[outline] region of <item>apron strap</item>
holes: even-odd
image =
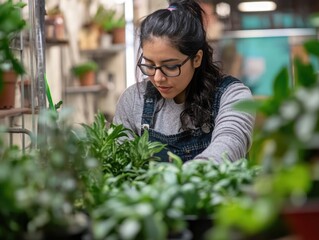
[[[213,122],[214,122],[217,115],[219,111],[220,105],[220,101],[223,94],[229,86],[235,83],[240,83],[241,81],[231,76],[228,76],[224,78],[223,79],[219,85],[216,89],[214,93],[213,104],[213,114],[212,118]]]
[[[152,128],[154,123],[153,119],[155,112],[156,101],[156,97],[149,94],[145,94],[144,97],[144,105],[143,110],[141,123],[142,125],[142,131],[145,129],[149,129],[151,126]],[[150,92],[154,87],[150,81],[148,83],[147,81],[146,93]]]

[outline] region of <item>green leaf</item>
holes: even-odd
[[[46,74],[44,75],[45,81],[46,93],[49,104],[50,109],[52,110],[56,110],[54,105],[53,102],[50,89],[46,76]]]
[[[310,39],[312,40],[309,40],[304,43],[304,47],[308,53],[317,56],[315,57],[319,57],[319,41],[315,39]]]
[[[116,218],[112,218],[102,221],[98,221],[93,224],[93,228],[94,236],[98,239],[103,239],[111,232],[113,228],[117,226],[118,223],[117,222],[115,219]]]
[[[289,76],[287,67],[285,67],[281,69],[275,78],[273,85],[274,99],[276,99],[277,102],[281,102],[283,100],[288,96],[289,96],[290,91],[289,80]]]
[[[126,240],[131,240],[135,239],[137,235],[141,228],[141,223],[137,220],[127,218],[129,219],[125,219],[121,225],[119,227],[119,232],[121,239]]]
[[[57,110],[62,106],[63,102],[61,99],[57,104],[55,104],[54,108]]]
[[[307,87],[312,86],[317,82],[317,78],[316,73],[312,64],[306,64],[302,63],[300,59],[295,59],[295,61],[294,61],[296,76],[295,74],[296,80],[296,86],[303,86]]]
[[[262,104],[263,103],[259,100],[249,99],[245,100],[243,100],[238,102],[233,105],[233,108],[236,110],[251,113],[256,113],[257,110],[259,110]]]
[[[19,8],[25,8],[23,7],[27,6],[27,4],[22,2],[18,2],[14,5]]]
[[[164,224],[162,214],[159,212],[149,216],[144,219],[145,229],[145,238],[143,239],[156,240],[163,240],[165,239],[167,234],[166,231],[167,231]]]
[[[167,153],[169,157],[170,162],[171,162],[180,169],[182,168],[183,162],[181,158],[173,153],[169,151]]]

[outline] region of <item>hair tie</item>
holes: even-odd
[[[167,8],[170,12],[171,11],[176,10],[178,8],[176,6],[172,5]]]

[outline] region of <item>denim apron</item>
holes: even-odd
[[[211,138],[214,127],[215,117],[217,116],[219,109],[221,96],[225,91],[231,84],[240,82],[239,80],[230,76],[227,76],[222,80],[220,84],[216,89],[214,93],[212,109],[212,121],[210,126],[202,126],[202,127],[185,131],[176,134],[170,135],[165,135],[161,133],[154,130],[153,119],[155,114],[156,106],[156,97],[152,96],[144,96],[144,104],[141,125],[142,123],[142,134],[144,130],[148,130],[149,134],[149,141],[157,141],[166,144],[166,148],[160,152],[155,155],[160,157],[161,161],[165,162],[169,161],[167,153],[169,151],[177,155],[185,162],[193,159],[207,148],[211,142]],[[151,82],[148,82],[147,87],[147,91],[154,87]]]

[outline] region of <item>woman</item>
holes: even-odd
[[[170,6],[166,9],[160,9],[147,16],[141,23],[139,40],[141,53],[137,65],[142,73],[146,78],[125,90],[118,102],[113,122],[115,124],[122,124],[140,136],[146,128],[149,132],[151,141],[158,141],[168,145],[159,155],[163,161],[168,161],[167,151],[170,151],[181,157],[184,162],[194,159],[210,159],[218,162],[225,157],[233,161],[245,156],[251,144],[251,136],[255,118],[249,114],[233,110],[231,105],[243,99],[252,97],[250,90],[237,79],[230,76],[224,76],[213,62],[213,51],[206,40],[206,34],[203,24],[203,11],[197,2],[190,0],[170,1]]]

